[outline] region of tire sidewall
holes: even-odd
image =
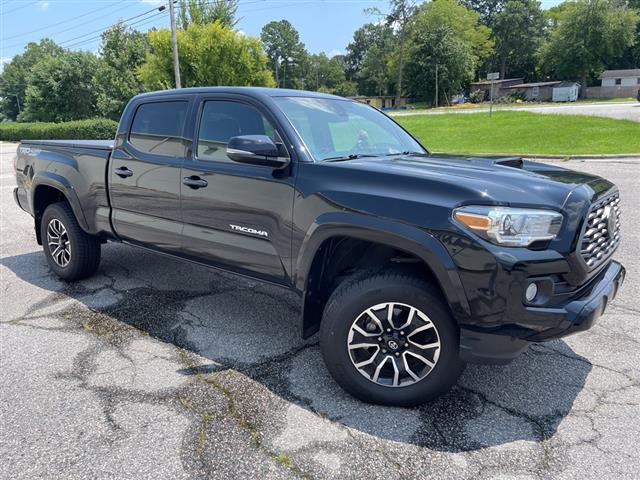
[[[350,393],[365,401],[389,405],[410,406],[423,403],[438,396],[448,390],[458,377],[463,365],[459,358],[459,334],[458,329],[447,308],[437,296],[412,284],[393,284],[385,286],[378,286],[375,278],[362,282],[349,298],[341,300],[341,306],[329,300],[321,328],[321,345],[324,358],[328,368],[336,380]],[[387,387],[376,384],[362,375],[353,364],[348,351],[347,340],[352,323],[367,309],[375,305],[389,302],[402,303],[415,307],[427,315],[436,327],[441,343],[441,349],[437,364],[427,376],[415,384],[402,387]]]
[[[59,276],[63,278],[73,275],[76,268],[78,249],[79,247],[77,239],[74,234],[73,221],[68,215],[66,211],[58,205],[54,204],[47,207],[42,217],[41,224],[41,239],[45,255],[48,261],[50,268]],[[49,224],[53,219],[59,220],[65,228],[71,249],[71,257],[69,263],[64,267],[57,264],[53,258],[48,245],[47,231]]]

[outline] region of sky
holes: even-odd
[[[156,0],[0,0],[0,63],[4,64],[17,54],[22,52],[27,43],[48,37],[65,47],[98,52],[100,32],[120,19],[131,19],[128,23],[143,32],[152,27],[169,27],[168,9],[161,13],[153,10],[167,1]],[[377,21],[377,17],[363,13],[366,8],[374,6],[386,12],[387,1],[380,0],[240,0],[238,29],[251,36],[259,36],[262,26],[270,21],[288,19],[300,33],[301,39],[311,53],[325,52],[330,56],[344,52],[356,29],[365,23]],[[562,0],[542,0],[543,8],[550,8]]]

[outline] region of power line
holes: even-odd
[[[100,33],[110,28],[114,25],[113,23],[105,27],[94,31],[92,31],[84,34],[64,41],[60,42],[60,45],[64,45],[79,39],[98,33]],[[160,6],[126,19],[119,21],[122,23],[127,23],[135,19],[149,14],[158,10],[160,14],[165,10],[166,6],[164,4]]]
[[[156,14],[144,19],[141,19],[135,22],[127,23],[130,27],[137,26],[142,26],[156,21],[158,16],[164,15],[167,12],[163,11],[156,13]],[[101,31],[101,33],[92,37],[69,44],[64,47],[68,49],[89,43],[101,38],[103,32],[111,28],[114,24]],[[122,23],[126,23],[123,20]]]
[[[2,14],[5,15],[19,10],[27,7],[28,6],[35,4],[39,1],[37,0],[29,2],[28,2],[14,9],[7,11],[3,11]]]
[[[57,26],[74,21],[87,16],[95,13],[115,6],[119,4],[123,3],[128,0],[120,0],[116,2],[99,9],[88,12],[50,25],[41,28],[26,32],[24,32],[4,38],[4,41],[28,35],[35,33]],[[49,35],[55,35],[66,32],[73,29],[77,28],[77,25],[68,29],[52,33]],[[101,15],[100,17],[90,21],[90,22],[99,20],[106,17]]]

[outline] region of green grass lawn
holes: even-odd
[[[495,112],[491,118],[487,113],[400,116],[394,118],[421,140],[426,147],[433,151],[453,153],[553,154],[566,155],[589,154],[611,154],[640,153],[640,122],[584,116],[541,114],[526,112]]]

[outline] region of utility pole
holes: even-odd
[[[436,79],[435,84],[435,107],[438,108],[439,99],[439,95],[438,88],[439,87],[438,82],[438,64],[436,64],[435,69],[435,75]]]
[[[173,57],[174,68],[175,84],[176,88],[179,89],[181,88],[181,84],[179,64],[179,60],[177,40],[176,27],[175,13],[174,0],[169,0],[169,7],[171,30]]]

